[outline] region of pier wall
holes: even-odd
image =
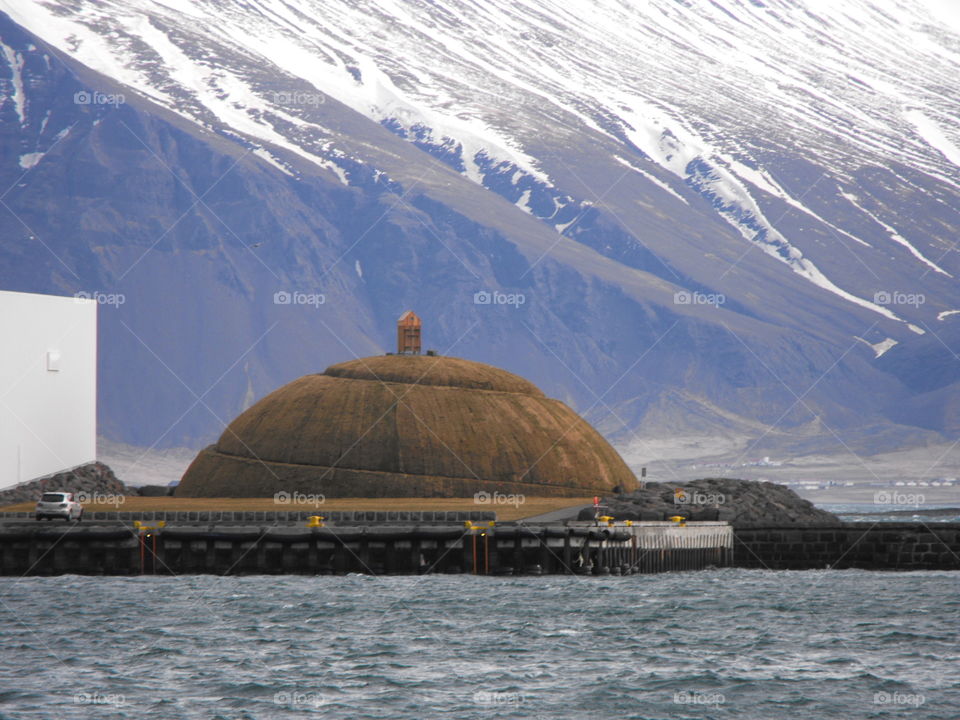
[[[263,513],[234,513],[246,522],[208,522],[174,513],[165,528],[138,530],[128,518],[72,524],[7,518],[0,526],[0,575],[102,574],[263,573],[328,574],[359,573],[380,574],[469,573],[496,575],[551,574],[635,574],[729,566],[774,569],[960,570],[960,523],[859,523],[840,526],[734,528],[724,523],[691,523],[683,527],[661,521],[608,527],[587,523],[530,525],[506,524],[492,526],[483,517],[451,523],[446,516],[466,513],[411,513],[423,518],[417,522],[387,522],[388,513],[350,513],[351,519],[311,529],[291,512],[283,521],[258,517]],[[140,522],[157,524],[158,520],[145,518]]]
[[[497,526],[465,524],[351,525],[333,524],[322,527],[235,525],[170,525],[157,529],[137,529],[124,525],[8,524],[0,528],[0,575],[95,574],[173,574],[196,573],[233,574],[398,574],[465,573],[490,575],[569,574],[621,575],[695,569],[731,564],[733,556],[733,531],[726,523],[705,523],[680,527],[662,521],[628,526],[505,525]]]
[[[735,533],[734,564],[739,567],[776,569],[854,568],[876,570],[919,570],[923,569],[960,570],[960,523],[871,523],[863,522],[835,526],[790,528],[775,527],[737,528]]]

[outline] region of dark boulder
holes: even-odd
[[[839,525],[841,521],[833,514],[818,508],[785,486],[775,483],[723,478],[709,478],[674,484],[648,482],[636,491],[603,499],[604,512],[620,520],[663,521],[678,515],[692,521],[727,521],[736,527],[798,525]],[[593,520],[595,510],[588,508],[580,512],[579,520]]]

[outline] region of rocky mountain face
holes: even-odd
[[[123,503],[126,496],[139,494],[138,490],[130,488],[117,478],[109,466],[99,462],[95,462],[66,471],[18,485],[0,492],[0,507],[38,501],[44,492],[72,492],[78,495],[78,501],[85,503],[90,502],[109,502],[115,499],[119,504]]]
[[[96,295],[100,309],[100,428],[112,440],[148,447],[206,444],[253,401],[302,374],[391,349],[396,317],[412,308],[424,319],[426,345],[440,352],[504,366],[568,403],[643,460],[646,438],[733,434],[751,439],[750,452],[817,452],[830,448],[866,453],[954,438],[960,427],[955,391],[960,383],[956,234],[960,223],[960,134],[951,99],[960,96],[960,34],[923,2],[882,5],[863,0],[691,3],[655,0],[636,8],[619,4],[414,2],[162,3],[145,0],[87,3],[0,1],[0,286],[11,290]]]

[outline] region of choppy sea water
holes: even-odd
[[[926,503],[921,500],[913,504],[898,504],[881,502],[869,503],[823,503],[816,506],[835,514],[842,520],[848,522],[898,522],[955,523],[960,522],[960,499],[952,503]],[[877,493],[881,499],[894,497],[896,493],[881,491]],[[953,512],[931,513],[936,509],[947,509]],[[919,499],[923,496],[915,495]]]
[[[460,576],[383,577],[215,576],[116,578],[76,577],[0,579],[0,718],[387,718],[394,720],[430,718],[734,718],[769,720],[784,718],[913,718],[955,720],[960,713],[960,573],[836,571],[779,572],[727,569],[648,576],[503,578]]]

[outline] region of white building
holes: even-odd
[[[93,461],[96,456],[97,301],[48,295],[0,291],[0,489]]]

